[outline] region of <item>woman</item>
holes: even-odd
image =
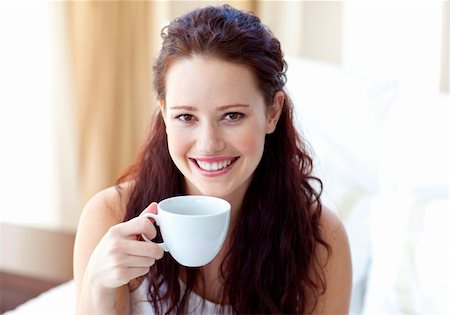
[[[279,42],[257,17],[226,5],[195,10],[173,21],[163,31],[162,48],[154,66],[154,86],[160,106],[150,135],[137,162],[119,181],[117,186],[98,193],[86,206],[81,217],[75,245],[74,271],[77,288],[77,314],[226,313],[291,313],[348,314],[351,286],[351,265],[348,241],[343,226],[333,213],[321,206],[320,191],[314,188],[314,181],[321,188],[320,180],[312,176],[312,161],[293,125],[292,104],[284,89],[286,66]],[[144,211],[156,212],[156,201],[179,194],[202,194],[224,198],[232,204],[230,227],[224,246],[211,263],[199,268],[187,268],[180,265],[154,243],[144,242],[138,237],[142,232],[152,239],[158,235],[152,221],[138,216]]]

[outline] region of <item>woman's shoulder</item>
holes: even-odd
[[[339,218],[337,214],[326,207],[323,206],[319,225],[320,227],[321,234],[326,243],[330,246],[331,251],[329,252],[324,250],[324,253],[320,253],[320,256],[323,256],[325,260],[324,262],[325,266],[328,260],[331,260],[334,264],[337,260],[341,260],[344,262],[348,261],[350,264],[350,251],[349,242],[346,230],[342,222]]]
[[[326,285],[326,290],[324,295],[320,297],[318,305],[318,313],[327,313],[334,310],[336,314],[343,314],[348,313],[352,283],[352,266],[350,248],[347,233],[343,224],[337,215],[326,207],[322,207],[322,213],[320,221],[320,227],[323,239],[330,246],[331,252],[327,251],[323,246],[319,246],[318,251],[318,255],[319,261],[323,268]]]
[[[113,225],[122,222],[125,214],[127,202],[131,193],[132,183],[130,182],[126,182],[102,190],[95,194],[86,204],[81,215],[81,220],[86,219],[97,221],[100,224],[104,223],[108,225]]]
[[[344,225],[342,223],[337,214],[328,208],[322,205],[322,211],[320,221],[321,231],[327,240],[328,241],[334,241],[338,238],[347,238],[347,236]]]

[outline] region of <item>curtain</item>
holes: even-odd
[[[137,146],[142,136],[153,105],[151,94],[150,76],[151,60],[150,8],[152,4],[148,2],[67,2],[67,16],[72,68],[75,130],[78,156],[78,173],[82,203],[99,190],[112,185],[121,171],[132,159]]]

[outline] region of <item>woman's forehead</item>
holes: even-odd
[[[224,61],[218,58],[205,57],[201,56],[195,56],[190,58],[183,58],[175,62],[169,67],[166,79],[166,102],[180,105],[180,103],[196,103],[203,101],[226,104],[240,103],[242,104],[253,102],[255,98],[259,98],[261,94],[256,85],[253,73],[246,67],[240,64]]]

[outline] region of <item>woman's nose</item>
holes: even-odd
[[[202,127],[198,129],[197,142],[197,149],[203,154],[210,154],[208,155],[214,154],[220,152],[224,150],[226,145],[220,128],[216,124],[212,123],[206,123]]]

